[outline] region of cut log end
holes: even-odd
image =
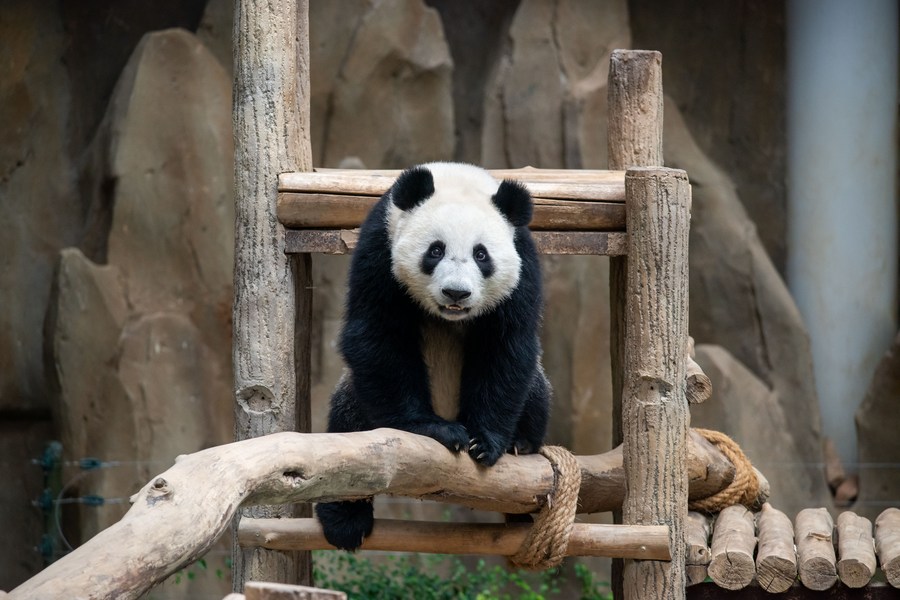
[[[797,577],[797,567],[796,562],[779,556],[769,556],[757,562],[757,580],[760,586],[768,592],[775,593],[782,593],[790,589]]]

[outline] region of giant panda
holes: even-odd
[[[390,427],[431,437],[455,453],[466,451],[480,466],[491,467],[505,452],[532,453],[540,449],[547,427],[551,390],[541,364],[540,328],[542,317],[541,265],[528,227],[532,214],[532,200],[526,188],[513,181],[498,182],[486,171],[472,165],[440,162],[421,165],[404,171],[372,209],[362,226],[350,266],[345,318],[338,345],[347,367],[331,398],[328,432],[348,432]],[[345,550],[356,550],[373,528],[373,508],[370,500],[319,503],[315,509],[329,543]]]

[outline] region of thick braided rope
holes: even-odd
[[[723,433],[717,431],[698,428],[694,430],[701,435],[720,450],[723,454],[735,467],[735,477],[728,487],[709,497],[692,501],[689,505],[689,509],[715,513],[731,505],[740,504],[751,508],[756,502],[759,491],[759,482],[750,461],[736,442]]]
[[[554,471],[554,486],[547,498],[546,503],[535,518],[533,525],[516,554],[509,558],[509,562],[515,567],[533,570],[543,570],[557,566],[565,556],[576,513],[581,479],[581,470],[574,456],[565,448],[558,446],[544,446],[539,452],[550,461]]]

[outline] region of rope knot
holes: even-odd
[[[565,556],[576,513],[581,480],[581,470],[574,456],[565,448],[558,446],[543,446],[539,453],[549,460],[552,466],[554,475],[554,484],[545,504],[534,519],[534,523],[516,554],[508,558],[512,566],[532,570],[544,570],[559,565]]]

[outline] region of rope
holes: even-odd
[[[726,435],[718,431],[695,428],[694,430],[719,449],[722,453],[735,467],[735,475],[730,485],[724,489],[709,497],[689,502],[689,509],[713,513],[717,512],[731,505],[740,504],[750,508],[756,503],[759,492],[759,482],[751,463],[738,444]]]
[[[558,446],[543,446],[539,452],[551,462],[554,475],[554,484],[545,504],[535,518],[534,523],[519,549],[509,560],[512,566],[532,570],[545,570],[559,565],[565,556],[576,513],[581,479],[581,470],[574,456],[565,448]]]

